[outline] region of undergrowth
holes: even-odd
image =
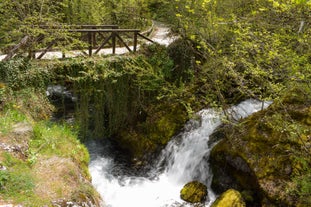
[[[88,170],[89,155],[85,146],[79,141],[76,128],[65,124],[56,124],[49,121],[35,121],[23,112],[22,106],[18,107],[8,102],[6,106],[0,113],[0,140],[6,148],[18,149],[12,151],[0,147],[0,165],[2,168],[0,171],[0,192],[2,200],[15,204],[20,204],[24,206],[39,206],[50,205],[54,196],[43,196],[46,195],[53,195],[55,194],[64,196],[68,199],[77,199],[75,194],[70,195],[70,191],[64,191],[61,186],[73,185],[72,181],[76,182],[72,188],[73,192],[78,191],[88,195],[92,192],[95,194],[89,197],[98,198],[96,192],[90,190],[91,186],[84,187],[90,183],[76,179],[81,175],[88,181],[90,177]],[[59,165],[64,169],[67,177],[64,182],[67,180],[72,184],[66,183],[57,183],[44,187],[44,195],[37,192],[38,183],[46,183],[45,178],[53,177],[57,180],[61,180],[64,178],[58,177],[60,172],[53,172],[53,168],[48,169],[44,168],[44,172],[39,172],[41,164],[49,160],[56,160],[60,161]],[[31,133],[23,134],[19,134],[14,132],[20,122],[32,127]],[[21,146],[22,142],[24,147],[15,148]],[[77,190],[74,186],[78,186]],[[53,185],[58,186],[54,188]]]

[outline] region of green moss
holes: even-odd
[[[73,131],[75,128],[72,126],[65,124],[56,124],[49,122],[44,121],[42,122],[37,122],[34,127],[33,136],[30,142],[29,149],[29,162],[33,164],[38,156],[43,156],[51,157],[56,155],[60,157],[70,158],[80,166],[85,177],[90,178],[89,171],[88,173],[89,154],[85,146],[80,142],[78,138],[78,134]]]
[[[157,115],[151,117],[152,122],[154,123],[147,122],[146,128],[148,129],[150,134],[150,138],[153,142],[158,143],[162,145],[166,145],[167,143],[177,131],[181,129],[186,120],[187,116],[186,112],[182,106],[178,104],[164,104],[160,107],[158,114],[155,114]]]
[[[35,195],[34,190],[35,192],[35,186],[36,182],[32,172],[32,170],[28,163],[16,158],[8,153],[5,153],[0,156],[5,158],[2,164],[8,169],[4,170],[0,170],[0,191],[2,198],[6,200],[10,200],[17,204],[22,204],[26,206],[31,206],[34,204],[39,205],[47,202],[39,196]]]
[[[140,123],[135,127],[130,130],[124,130],[118,134],[116,140],[122,148],[128,151],[133,158],[140,159],[147,154],[152,154],[157,150],[165,146],[168,142],[183,126],[186,121],[187,114],[183,106],[179,104],[163,102],[164,103],[160,103],[155,107],[151,107],[147,113],[147,117],[145,121]]]
[[[180,192],[180,198],[184,200],[191,203],[195,203],[204,202],[206,198],[207,194],[207,187],[203,184],[197,181],[194,181],[187,183],[182,189]]]
[[[8,134],[12,129],[13,125],[19,122],[22,122],[26,120],[26,116],[17,109],[21,107],[17,105],[13,105],[12,108],[7,109],[4,113],[4,110],[2,113],[0,110],[0,133],[4,134]]]
[[[92,188],[90,183],[86,180],[90,180],[90,175],[88,170],[89,156],[87,149],[78,139],[78,134],[73,132],[76,128],[67,124],[53,123],[45,121],[35,122],[29,114],[22,113],[27,109],[23,104],[12,104],[12,106],[1,112],[0,125],[1,125],[0,140],[6,145],[18,149],[11,152],[6,152],[1,147],[0,152],[0,164],[6,167],[6,170],[0,170],[0,188],[1,198],[9,203],[18,204],[25,206],[39,206],[50,205],[51,197],[58,195],[67,195],[71,192],[68,189],[73,183],[72,190],[79,190],[76,185],[88,185]],[[45,179],[49,179],[51,175],[57,176],[59,172],[53,172],[53,170],[58,170],[60,167],[64,167],[65,171],[63,171],[64,181],[60,186],[54,189],[50,183],[46,183]],[[61,163],[54,163],[54,167],[46,168],[44,164],[50,164],[58,161]],[[38,193],[38,187],[45,192]],[[99,197],[94,194],[94,198],[98,201]],[[81,180],[81,175],[86,179]],[[64,165],[68,163],[68,168]],[[23,102],[26,100],[18,100]]]
[[[99,200],[100,202],[100,196],[92,186],[90,183],[82,183],[84,184],[80,184],[79,188],[74,192],[71,198],[72,200],[73,201],[81,203],[88,203],[90,202],[96,205],[96,206],[100,206]]]
[[[230,189],[225,192],[213,203],[211,207],[244,207],[246,206],[240,193],[237,191],[233,189]]]
[[[306,121],[309,117],[308,113],[309,109],[309,96],[305,96],[303,90],[298,90],[293,92],[293,98],[287,93],[284,100],[279,102],[277,101],[270,107],[266,110],[255,114],[245,120],[231,132],[224,133],[227,139],[219,143],[212,151],[211,156],[212,162],[220,167],[225,166],[229,170],[233,180],[237,181],[240,188],[260,193],[262,198],[266,197],[270,201],[278,205],[295,205],[306,202],[310,197],[306,196],[304,191],[310,188],[306,184],[310,174],[310,152],[308,148],[311,140],[306,137],[310,137],[311,133],[310,126]],[[243,174],[241,170],[241,163],[245,163],[249,168],[249,172]],[[246,184],[252,180],[256,184],[253,190]],[[237,166],[236,157],[243,159]],[[302,191],[302,186],[306,187]]]

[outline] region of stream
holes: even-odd
[[[167,145],[160,154],[156,163],[152,165],[152,169],[142,175],[136,175],[128,172],[128,168],[119,161],[118,152],[108,143],[103,145],[95,141],[88,143],[88,146],[91,157],[89,168],[92,178],[92,182],[95,187],[102,197],[105,203],[103,206],[112,207],[162,207],[193,206],[192,204],[188,204],[180,199],[180,191],[185,184],[193,180],[197,180],[205,184],[208,188],[208,197],[205,206],[209,207],[217,197],[211,188],[212,175],[208,162],[210,151],[215,144],[209,143],[209,138],[216,128],[221,125],[221,121],[224,117],[223,112],[212,109],[204,109],[197,113],[201,120],[190,120],[185,126],[183,132],[173,138]],[[243,102],[227,110],[227,114],[229,113],[236,120],[243,118],[266,107],[270,104],[251,99]]]

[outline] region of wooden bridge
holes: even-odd
[[[116,54],[116,50],[117,46],[124,47],[130,52],[136,52],[138,44],[138,38],[141,38],[150,42],[154,41],[146,36],[138,29],[119,29],[117,25],[72,25],[65,28],[40,26],[38,27],[47,33],[60,32],[72,34],[76,35],[80,43],[83,43],[77,48],[84,56],[91,56],[100,52],[104,48],[112,48],[112,54]],[[58,43],[63,44],[64,40],[63,38],[55,38],[48,42],[45,46],[40,49],[33,49],[34,45],[38,44],[42,45],[43,39],[48,38],[45,34],[41,34],[33,40],[33,44],[28,48],[28,56],[31,58],[40,59],[50,51],[61,51],[61,49],[57,47]],[[10,50],[3,60],[7,60],[13,57],[17,53],[19,49],[27,47],[28,43],[32,39],[28,36],[25,36],[21,41]],[[61,52],[63,58],[66,56],[64,51]],[[83,47],[82,45],[86,46],[87,48]]]

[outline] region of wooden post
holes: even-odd
[[[92,39],[93,47],[96,47],[96,32],[93,32]],[[92,29],[96,29],[96,27],[92,27]]]
[[[112,38],[112,54],[115,54],[116,50],[116,34],[113,30],[112,32],[112,36],[111,34]]]
[[[134,37],[133,48],[133,52],[136,52],[137,48],[137,40],[138,32],[134,32]]]
[[[88,52],[89,56],[92,56],[92,32],[89,31],[88,34],[88,46],[89,54]]]
[[[98,48],[95,52],[94,54],[96,54],[103,48],[106,43],[108,43],[108,42],[112,37],[112,35],[110,35],[110,36],[103,41],[103,42]]]
[[[10,50],[3,60],[4,61],[8,60],[14,56],[14,55],[17,51],[17,50],[27,43],[29,39],[29,36],[25,36],[18,44],[13,47],[14,48]],[[29,52],[31,50],[30,48]]]
[[[36,52],[34,50],[30,49],[29,48],[28,54],[28,58],[32,59],[36,59]]]

